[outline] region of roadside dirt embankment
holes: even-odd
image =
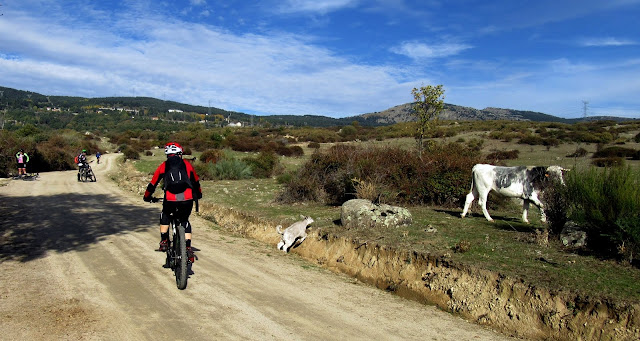
[[[640,305],[614,302],[562,292],[552,292],[494,272],[453,263],[445,257],[398,250],[374,242],[352,240],[327,234],[320,229],[311,229],[307,238],[301,246],[290,251],[331,271],[344,273],[384,290],[391,291],[403,297],[434,305],[445,310],[513,336],[532,339],[579,340],[640,340]],[[206,204],[202,208],[201,215],[214,221],[225,229],[274,245],[280,240],[275,230],[277,223],[262,221],[248,214],[229,208]]]

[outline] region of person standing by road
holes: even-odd
[[[99,151],[97,152],[96,153],[97,164],[100,164],[100,160],[101,154]]]
[[[21,177],[26,176],[26,165],[29,161],[29,156],[20,149],[16,155],[18,172],[18,177]]]

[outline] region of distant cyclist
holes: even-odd
[[[176,219],[184,226],[185,232],[185,238],[189,260],[193,263],[195,257],[191,247],[192,231],[191,225],[188,220],[192,210],[194,201],[203,198],[198,176],[194,168],[187,160],[182,159],[183,149],[177,142],[170,142],[165,145],[164,151],[167,157],[166,161],[159,165],[146,189],[143,199],[148,202],[152,200],[152,196],[158,183],[162,180],[164,181],[163,189],[165,192],[160,220],[160,229],[161,239],[158,251],[167,251],[169,244],[169,227],[170,219],[169,215],[173,214]]]
[[[17,164],[18,172],[18,177],[26,176],[26,165],[29,161],[29,156],[20,149],[16,155]]]
[[[97,152],[96,153],[97,164],[101,163],[100,162],[101,154],[99,151]]]
[[[78,166],[78,171],[77,178],[79,182],[80,180],[80,176],[82,169],[85,169],[89,167],[86,156],[87,150],[83,149],[81,153],[76,157],[75,161]]]

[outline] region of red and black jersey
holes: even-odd
[[[199,178],[193,166],[186,160],[179,159],[184,163],[192,185],[192,187],[186,189],[183,193],[175,194],[165,190],[164,201],[187,201],[202,198],[202,192],[199,182]],[[144,196],[146,198],[150,198],[159,182],[164,178],[167,161],[165,161],[156,169],[152,178],[146,189]],[[168,158],[181,158],[178,156],[171,156]]]

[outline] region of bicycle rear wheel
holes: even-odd
[[[87,171],[83,169],[81,173],[81,176],[80,177],[82,182],[86,182],[88,177],[87,176]]]
[[[174,258],[174,271],[176,279],[176,282],[178,289],[182,290],[186,288],[187,284],[188,270],[188,260],[186,246],[185,232],[184,228],[181,224],[177,224],[173,242],[175,260]]]

